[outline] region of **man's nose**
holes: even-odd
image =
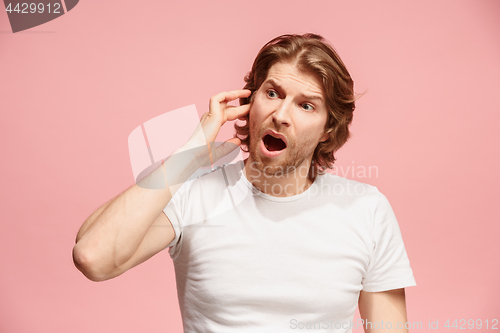
[[[273,112],[272,117],[273,122],[278,126],[290,126],[291,122],[291,115],[293,104],[292,106],[292,101],[288,100],[285,98],[286,99],[282,99],[276,110]]]

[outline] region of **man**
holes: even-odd
[[[100,281],[112,278],[139,264],[167,247],[174,262],[178,293],[185,332],[281,332],[302,329],[329,332],[350,332],[352,328],[362,324],[366,332],[407,332],[404,288],[415,284],[398,225],[388,201],[375,187],[325,173],[335,160],[333,153],[347,141],[354,108],[353,83],[343,63],[333,49],[318,35],[282,35],[266,44],[260,51],[246,80],[245,89],[221,93],[211,98],[209,112],[205,113],[189,141],[146,178],[101,207],[88,218],[79,231],[73,253],[76,266],[91,280]],[[249,156],[246,160],[223,166],[195,180],[185,182],[201,166],[212,164],[241,144],[248,148]],[[245,126],[236,126],[237,136],[216,148],[212,145],[222,125],[237,118],[247,121]],[[357,304],[363,321],[351,321]],[[151,185],[159,179],[166,182],[163,190]],[[241,106],[235,107],[227,104],[239,97]]]

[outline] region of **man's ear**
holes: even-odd
[[[328,140],[329,139],[331,130],[330,130],[326,132],[325,132],[321,138],[319,142],[324,142]]]

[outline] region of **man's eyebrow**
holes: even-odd
[[[301,93],[300,95],[306,99],[307,100],[318,100],[322,102],[323,102],[323,96],[315,94],[311,95]],[[269,84],[273,86],[279,90],[283,90],[282,86],[275,80],[273,79],[268,79],[262,84]]]

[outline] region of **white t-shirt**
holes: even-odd
[[[185,332],[241,332],[293,332],[314,324],[314,332],[351,332],[352,319],[356,309],[360,290],[374,292],[400,288],[416,285],[396,218],[387,199],[376,187],[326,173],[318,176],[313,184],[303,193],[288,197],[275,197],[263,193],[251,184],[243,174],[244,162],[240,161],[218,168],[212,172],[183,184],[164,210],[175,229],[176,237],[168,246],[170,255],[174,262],[179,302]]]

